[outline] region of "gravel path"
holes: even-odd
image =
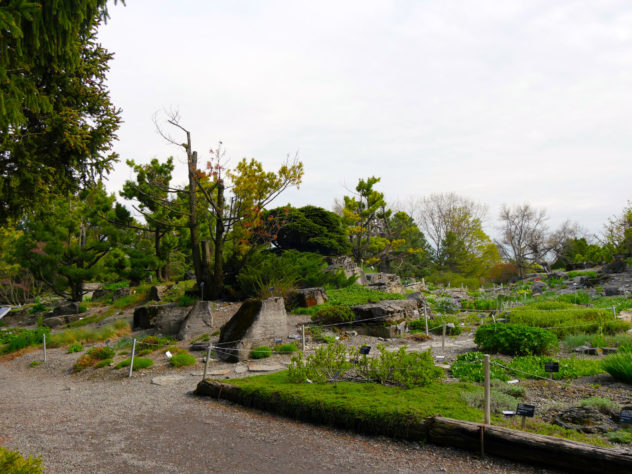
[[[66,355],[62,349],[49,350],[49,362],[44,366],[29,369],[28,364],[40,354],[26,354],[13,360],[0,362],[0,445],[29,454],[41,455],[47,472],[201,472],[448,472],[452,473],[509,472],[550,472],[493,458],[482,459],[462,451],[358,435],[338,430],[314,426],[211,400],[189,395],[201,377],[191,375],[192,370],[168,371],[169,375],[179,375],[166,386],[151,384],[152,378],[166,373],[154,370],[128,378],[123,374],[101,380],[84,373],[74,378],[68,372],[69,363],[77,355]]]

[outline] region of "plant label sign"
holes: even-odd
[[[620,413],[620,423],[623,424],[628,424],[632,425],[632,409],[622,409]]]
[[[534,417],[535,411],[535,407],[534,405],[522,404],[518,404],[516,411],[516,415],[526,417]]]
[[[545,362],[544,365],[545,372],[550,373],[559,372],[559,363],[557,362]]]
[[[368,355],[371,349],[371,347],[365,345],[360,348],[359,353],[362,355]]]

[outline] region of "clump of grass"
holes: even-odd
[[[96,360],[102,360],[106,359],[111,358],[115,355],[115,351],[111,348],[106,346],[102,346],[100,347],[95,347],[89,350],[88,353],[89,356]]]
[[[628,444],[632,443],[632,432],[623,430],[617,430],[619,431],[609,432],[604,435],[610,442],[620,444]]]
[[[179,306],[184,307],[188,306],[192,306],[198,299],[194,297],[188,295],[184,295],[179,298],[177,302]]]
[[[581,406],[587,406],[597,408],[601,412],[605,414],[616,413],[621,410],[621,405],[605,397],[594,396],[587,399],[582,400],[580,403]]]
[[[298,347],[294,343],[290,343],[288,344],[280,344],[275,346],[275,351],[281,354],[291,354],[298,351]]]
[[[0,347],[0,354],[6,354],[14,352],[27,347],[42,344],[43,340],[43,335],[46,335],[48,343],[49,339],[50,329],[46,327],[40,327],[36,329],[30,330],[2,331],[4,332],[0,340],[0,343],[4,343],[4,345]]]
[[[82,344],[78,342],[75,342],[68,347],[67,353],[75,353],[80,352],[84,350],[84,348]]]
[[[143,292],[137,290],[134,294],[132,294],[125,296],[113,301],[112,306],[117,309],[124,309],[138,304],[142,302],[147,298],[147,294]]]
[[[154,351],[151,349],[144,349],[140,351],[135,354],[140,357],[141,356],[147,355],[152,353]]]
[[[405,299],[405,295],[397,293],[390,293],[372,290],[360,285],[353,285],[343,288],[327,288],[327,293],[328,301],[321,305],[313,306],[309,308],[296,308],[293,312],[297,314],[306,314],[313,315],[322,309],[339,305],[351,306],[369,303],[373,303],[385,300]]]
[[[617,380],[623,382],[632,384],[632,352],[621,352],[607,356],[602,362],[602,366],[604,370]]]
[[[490,395],[490,409],[492,413],[500,413],[504,410],[511,410],[515,408],[519,402],[518,398],[516,398],[506,393],[495,390],[491,390]],[[484,409],[484,391],[482,389],[472,392],[463,392],[461,395],[463,399],[469,406],[480,409]]]
[[[126,320],[121,319],[100,328],[83,328],[85,327],[67,329],[61,332],[54,334],[50,337],[49,347],[60,347],[72,344],[76,342],[88,343],[93,342],[99,342],[108,339],[124,336],[130,334],[131,330],[129,324]]]
[[[260,359],[270,357],[272,354],[272,350],[270,347],[266,346],[258,346],[251,351],[250,356],[251,358],[256,359]]]
[[[113,359],[109,358],[100,361],[95,364],[95,369],[102,368],[110,365],[113,363]]]
[[[196,362],[196,358],[188,352],[184,351],[179,353],[172,356],[170,360],[170,364],[174,367],[193,366]]]
[[[70,328],[80,327],[85,326],[89,324],[94,324],[99,322],[113,315],[115,310],[114,308],[109,308],[102,312],[94,314],[72,322],[67,325]]]
[[[199,336],[191,341],[193,343],[199,342],[203,342],[210,341],[210,337],[212,337],[207,333],[206,333]]]
[[[139,340],[137,346],[136,345],[138,351],[148,350],[155,351],[162,347],[172,344],[175,341],[172,339],[167,337],[157,336],[146,336]]]
[[[34,368],[32,367],[36,367],[40,365],[41,365],[42,362],[38,360],[33,360],[29,365],[29,367]]]
[[[134,371],[143,369],[151,367],[154,363],[153,359],[138,357],[139,358],[134,357],[134,364],[133,369]],[[129,367],[131,363],[131,357],[118,363],[115,367],[115,369],[120,369],[125,367]]]

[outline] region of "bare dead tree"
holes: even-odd
[[[499,217],[501,222],[499,229],[502,233],[501,240],[496,242],[502,256],[515,264],[518,268],[521,276],[524,276],[525,270],[533,263],[546,263],[545,257],[549,251],[546,242],[546,234],[547,228],[545,223],[548,218],[544,209],[537,209],[526,203],[510,207],[503,204]]]

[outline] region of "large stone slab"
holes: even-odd
[[[378,303],[370,303],[351,307],[358,321],[369,320],[360,324],[369,324],[373,321],[377,324],[392,323],[390,324],[398,323],[404,320],[411,320],[419,318],[418,303],[414,300],[385,300]]]
[[[313,288],[308,288],[295,290],[288,299],[288,307],[293,308],[300,307],[305,308],[325,303],[328,299],[324,288],[320,287]]]
[[[228,362],[235,362],[248,359],[252,347],[263,345],[273,345],[274,339],[287,338],[287,316],[283,298],[274,297],[265,300],[251,299],[245,301],[237,312],[221,329],[219,341],[216,345],[216,351],[219,358]]]
[[[174,384],[181,381],[186,377],[178,375],[166,375],[164,376],[160,376],[152,378],[151,383],[156,385],[165,386]]]
[[[210,302],[206,301],[197,301],[191,310],[181,324],[178,334],[178,340],[187,340],[198,336],[202,334],[212,332],[212,329],[214,321]]]
[[[134,312],[133,321],[133,330],[144,329],[154,329],[158,332],[170,336],[178,336],[182,323],[189,313],[191,308],[185,307],[181,307],[175,303],[166,305],[150,305],[138,307]]]
[[[366,280],[365,275],[361,268],[355,263],[351,257],[346,256],[330,257],[330,265],[324,270],[328,272],[337,272],[342,271],[347,278],[349,278],[355,275],[357,278],[355,283],[362,285],[366,285]]]
[[[367,282],[367,286],[372,289],[392,293],[401,293],[403,290],[403,286],[400,278],[398,275],[386,273],[368,273],[365,275]]]

